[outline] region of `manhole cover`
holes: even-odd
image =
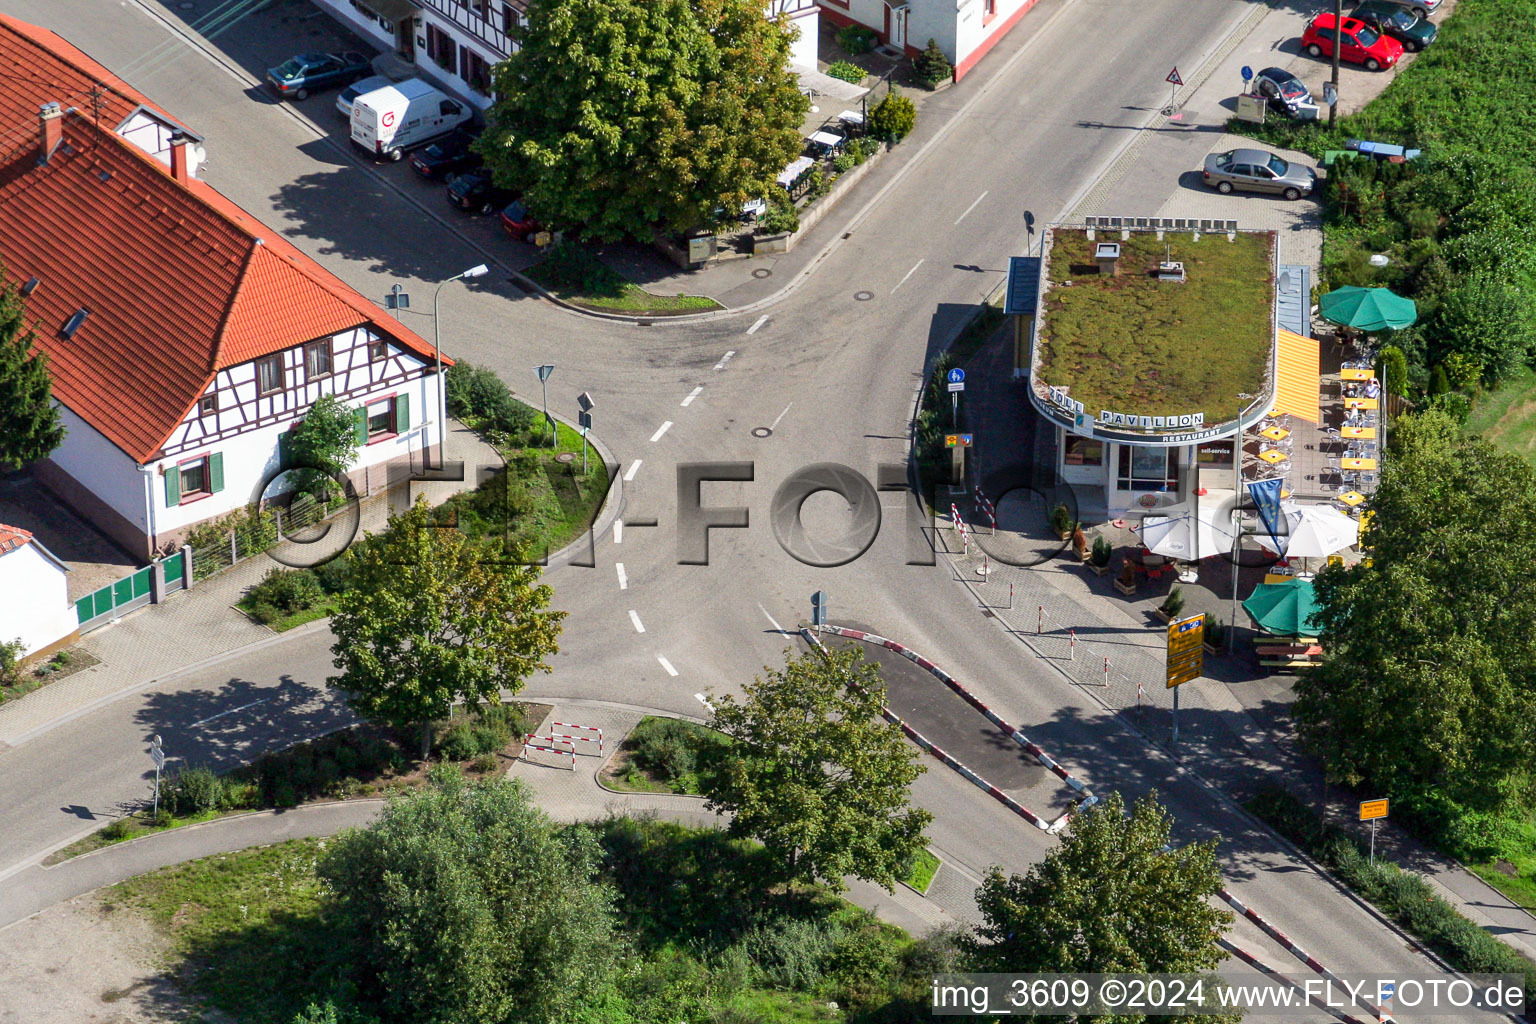
[[[772,274],[772,270],[765,268],[760,268],[752,270],[752,277],[759,279],[764,279],[770,277]]]
[[[575,457],[573,453],[564,452],[557,454],[556,461],[562,463],[569,463],[573,461]]]
[[[765,427],[759,427],[753,429],[751,432],[754,437],[761,438],[766,438],[772,435],[773,432],[771,428]]]
[[[855,300],[861,302],[868,301],[874,297],[872,292],[866,290],[857,292],[854,295]]]

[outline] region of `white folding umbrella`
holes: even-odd
[[[1359,524],[1331,506],[1315,505],[1300,505],[1284,501],[1280,508],[1285,518],[1287,535],[1284,539],[1284,550],[1288,557],[1322,557],[1352,546],[1358,541]]]
[[[1142,544],[1151,552],[1183,560],[1192,560],[1229,551],[1232,544],[1231,524],[1217,521],[1220,504],[1200,503],[1197,514],[1186,505],[1171,506],[1164,511],[1174,514],[1144,518],[1141,529]]]

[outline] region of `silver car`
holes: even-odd
[[[1239,191],[1279,194],[1288,200],[1294,200],[1311,193],[1316,184],[1316,175],[1311,168],[1290,163],[1276,155],[1258,149],[1238,149],[1222,153],[1213,153],[1206,157],[1202,174],[1203,182],[1224,194]]]

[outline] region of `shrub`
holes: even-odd
[[[812,990],[823,978],[827,964],[841,936],[828,923],[800,918],[783,918],[759,925],[742,936],[741,944],[756,965],[762,980],[772,987],[790,991]]]
[[[308,569],[291,570],[273,567],[264,578],[249,591],[248,598],[251,606],[268,605],[285,615],[310,608],[324,597],[319,579]]]
[[[165,805],[166,801],[162,799],[160,808],[145,819],[148,827],[157,829],[166,828],[172,825],[175,820],[171,810]]]
[[[68,650],[60,651],[54,654],[52,660],[60,667],[67,667],[73,662],[73,656]]]
[[[350,588],[355,565],[350,552],[344,552],[339,556],[317,566],[312,571],[325,594],[338,594],[344,592]]]
[[[931,88],[952,76],[953,68],[947,57],[934,39],[930,38],[925,49],[913,61],[914,72],[919,80]]]
[[[1091,562],[1094,566],[1103,567],[1108,565],[1111,559],[1113,551],[1113,546],[1103,535],[1095,538],[1091,555]]]
[[[1180,587],[1175,586],[1170,592],[1159,607],[1162,612],[1171,618],[1177,618],[1184,610],[1185,598]]]
[[[205,766],[180,770],[171,785],[169,795],[176,809],[182,813],[204,813],[218,810],[223,800],[224,783],[222,779]]]
[[[253,601],[248,604],[248,612],[259,624],[270,625],[284,617],[285,613],[269,602]]]
[[[770,192],[768,198],[768,208],[762,219],[762,231],[768,234],[791,233],[799,229],[798,211],[793,201],[784,189],[775,186]]]
[[[1064,503],[1059,503],[1050,510],[1049,519],[1051,529],[1058,534],[1065,534],[1071,532],[1073,525],[1072,515],[1068,506]]]
[[[437,752],[443,760],[460,761],[471,759],[479,753],[478,741],[474,733],[473,725],[466,719],[456,719],[439,736],[437,744]]]
[[[850,25],[838,30],[836,34],[836,39],[838,46],[850,55],[855,56],[868,52],[874,48],[878,37],[874,31],[864,26],[858,25]]]
[[[912,131],[915,126],[916,116],[915,106],[911,100],[900,93],[899,89],[893,85],[888,93],[869,113],[869,132],[872,137],[891,142],[898,142]]]
[[[832,77],[854,84],[861,82],[866,73],[863,68],[850,62],[838,60],[829,65],[825,73]]]
[[[830,189],[830,183],[826,175],[819,165],[808,170],[806,177],[806,194],[809,199],[814,200],[827,194]]]
[[[1522,362],[1528,359],[1536,343],[1536,304],[1528,294],[1490,270],[1475,276],[1446,296],[1435,317],[1435,325],[1443,346],[1453,355],[1464,356],[1480,365],[1482,383],[1493,385],[1507,376]],[[1447,372],[1458,387],[1477,382],[1458,382],[1451,366],[1447,364]]]
[[[261,805],[261,787],[253,781],[232,779],[223,779],[221,808],[228,810],[254,809]]]
[[[1437,363],[1432,370],[1427,394],[1432,398],[1450,391],[1450,384],[1444,366]]]
[[[20,661],[26,646],[24,641],[19,638],[12,641],[0,643],[0,685],[13,687],[19,685],[22,681],[20,673]]]
[[[127,817],[120,817],[104,827],[101,831],[103,837],[110,840],[120,840],[128,837],[131,832],[131,820]]]
[[[472,417],[480,420],[483,429],[504,431],[520,441],[530,432],[535,420],[534,410],[513,397],[506,385],[492,369],[467,363],[457,363],[445,373],[445,402],[449,413],[460,418]]]
[[[493,753],[482,753],[474,758],[470,767],[475,771],[482,774],[494,771],[500,766],[500,759]]]
[[[1404,396],[1407,392],[1407,360],[1402,350],[1395,346],[1386,346],[1380,351],[1379,361],[1383,369],[1385,390],[1390,394]]]
[[[835,172],[839,174],[845,173],[853,168],[859,162],[854,153],[846,150],[835,158],[832,165]]]
[[[1465,424],[1470,415],[1471,409],[1471,399],[1465,394],[1459,392],[1451,391],[1434,396],[1430,402],[1430,407],[1443,410],[1459,424]]]

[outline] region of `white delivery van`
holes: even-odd
[[[468,105],[447,95],[422,79],[412,78],[356,96],[351,109],[350,135],[352,142],[378,158],[399,161],[405,151],[435,141],[471,119],[472,112]]]

